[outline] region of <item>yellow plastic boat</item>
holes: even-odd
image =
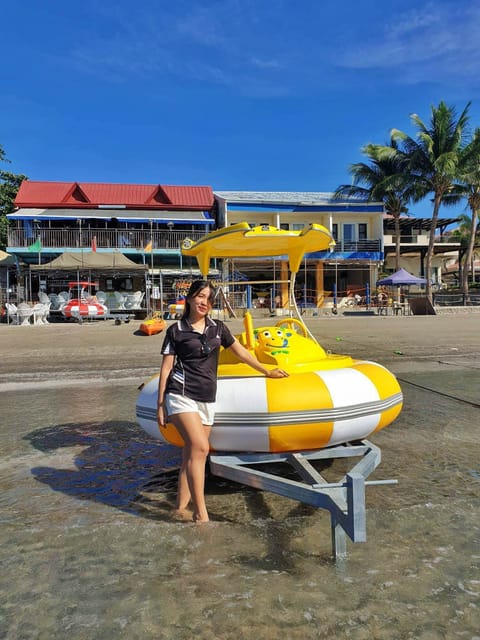
[[[276,324],[255,328],[248,312],[244,320],[244,331],[237,338],[269,368],[281,367],[290,373],[289,378],[275,379],[265,378],[243,363],[238,362],[231,351],[225,350],[220,353],[216,416],[210,439],[211,450],[229,452],[280,452],[312,450],[362,439],[392,423],[402,410],[403,396],[395,376],[384,367],[374,362],[354,360],[350,356],[327,353],[311,335],[304,323],[293,317],[283,318]],[[264,255],[288,255],[293,275],[298,271],[305,248],[309,252],[323,250],[334,242],[327,229],[315,224],[303,232],[284,232],[271,227],[251,228],[245,223],[212,233],[204,240],[184,248],[185,255],[196,255],[203,274],[209,272],[205,256],[213,257],[244,256],[251,250]],[[158,375],[143,385],[137,401],[136,413],[139,424],[152,436],[180,446],[183,442],[171,423],[160,429],[156,416]]]
[[[158,334],[165,329],[167,325],[164,319],[159,315],[155,315],[150,318],[145,320],[141,323],[139,328],[141,332],[149,336]]]

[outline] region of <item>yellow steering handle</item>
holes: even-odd
[[[285,318],[278,322],[274,325],[281,328],[287,328],[292,330],[298,333],[304,337],[307,337],[308,331],[305,325],[299,320],[290,316],[289,318]]]
[[[253,324],[253,320],[251,314],[247,311],[244,317],[244,323],[246,338],[246,348],[253,351],[255,346],[255,338]]]

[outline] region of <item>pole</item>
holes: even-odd
[[[83,267],[83,248],[82,229],[82,220],[83,219],[79,218],[79,240],[81,255],[81,259],[82,269]]]
[[[154,265],[153,258],[153,221],[154,220],[150,219],[150,236],[151,250],[150,254],[151,258],[151,295],[153,294],[154,290],[154,282],[153,263]],[[152,299],[152,307],[153,313],[156,309],[156,307],[153,296]]]
[[[161,316],[163,317],[164,312],[163,303],[163,277],[161,269],[159,269],[159,274],[160,294],[160,308]]]

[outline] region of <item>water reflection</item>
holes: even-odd
[[[170,520],[175,498],[180,450],[176,447],[157,442],[145,435],[136,424],[121,422],[79,424],[71,423],[35,430],[24,437],[34,448],[48,455],[48,459],[61,466],[33,466],[31,472],[35,479],[54,490],[75,498],[94,501],[132,513],[146,517]],[[275,511],[286,502],[280,498],[269,500],[264,493],[212,475],[207,466],[206,481],[206,493],[212,506],[212,519],[219,522],[231,522],[273,519],[280,517]],[[307,505],[287,501],[289,508],[282,511],[281,520],[314,514],[316,509]],[[65,452],[71,454],[71,460],[65,468]],[[278,472],[275,465],[271,465],[270,472]],[[283,536],[278,531],[274,536],[277,540]]]
[[[239,639],[391,638],[395,639],[476,638],[480,627],[480,554],[478,410],[405,384],[405,409],[397,423],[374,438],[384,457],[377,476],[399,478],[399,486],[367,489],[367,544],[348,545],[349,558],[341,574],[330,561],[330,525],[328,513],[210,476],[207,480],[207,502],[216,523],[204,528],[171,520],[170,514],[180,450],[154,442],[136,426],[133,417],[136,387],[99,387],[94,384],[66,392],[56,389],[1,394],[2,403],[0,485],[2,573],[0,636],[12,640],[23,638],[90,638]],[[470,371],[460,378],[473,389],[480,381]],[[446,388],[441,373],[435,370],[429,385]]]

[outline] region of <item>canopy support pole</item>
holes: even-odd
[[[274,493],[330,512],[331,520],[332,556],[336,562],[346,557],[346,535],[354,542],[366,542],[366,532],[365,486],[370,485],[397,484],[396,480],[365,481],[367,477],[375,470],[381,460],[380,449],[366,440],[353,444],[346,444],[318,450],[292,453],[230,454],[213,454],[209,456],[210,468],[213,474],[246,485]],[[361,457],[359,461],[354,463],[351,469],[336,483],[328,482],[310,462]],[[277,473],[272,473],[256,468],[271,463],[289,465],[297,472],[302,481],[293,480]]]

